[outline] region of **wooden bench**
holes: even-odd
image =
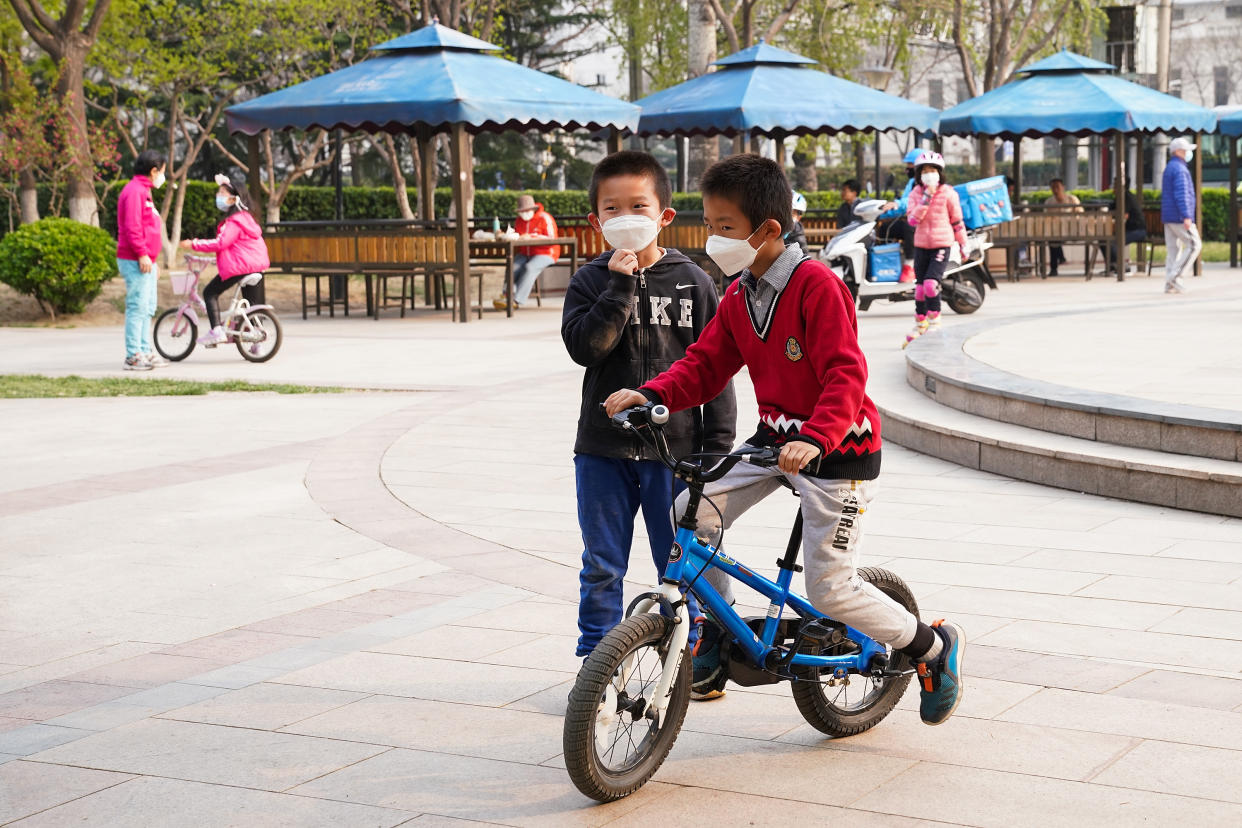
[[[1102,243],[1106,244],[1114,238],[1114,218],[1111,213],[1099,212],[1033,211],[1016,214],[1014,220],[994,227],[991,238],[994,245],[1014,250],[1028,244],[1038,252],[1035,267],[1042,279],[1045,275],[1043,256],[1046,246],[1052,244],[1084,244],[1087,248],[1085,277],[1089,280],[1093,277],[1094,264]],[[1015,271],[1011,270],[1011,278],[1015,277]]]
[[[302,315],[305,320],[311,307],[320,315],[325,304],[331,317],[339,303],[345,315],[349,315],[348,276],[361,275],[366,278],[367,312],[377,320],[381,309],[399,307],[402,318],[415,301],[415,279],[423,278],[425,303],[440,309],[446,303],[445,277],[457,271],[455,239],[451,228],[406,226],[401,223],[355,225],[333,222],[297,222],[269,225],[264,231],[273,268],[300,276],[302,281]],[[392,301],[389,281],[400,279],[400,288],[396,302]],[[478,279],[481,298],[483,271],[471,268],[468,277]],[[329,278],[329,295],[326,301],[322,299],[321,280]],[[315,282],[315,302],[308,301],[308,281]]]

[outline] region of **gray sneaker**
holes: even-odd
[[[137,354],[133,356],[126,358],[123,366],[126,371],[149,371],[153,369],[153,365],[147,359],[145,355]]]

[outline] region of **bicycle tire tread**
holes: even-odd
[[[874,727],[893,710],[911,681],[908,676],[902,679],[896,679],[882,690],[882,698],[861,712],[867,714],[853,722],[849,721],[848,714],[836,713],[824,699],[821,684],[813,681],[794,681],[791,686],[792,694],[800,713],[809,724],[825,734],[835,737],[847,737],[859,734]],[[861,567],[858,571],[860,577],[878,588],[889,587],[893,592],[885,591],[917,617],[918,613],[917,602],[909,588],[900,577],[890,571],[876,567]]]
[[[671,705],[666,712],[670,717],[660,733],[658,749],[640,763],[645,769],[625,785],[613,786],[604,785],[593,771],[589,742],[597,705],[592,703],[611,679],[624,656],[651,637],[663,638],[667,631],[670,619],[647,612],[624,620],[606,635],[595,648],[582,668],[570,694],[565,716],[563,744],[567,770],[576,788],[586,796],[601,802],[613,801],[629,795],[644,785],[663,763],[680,733],[688,703],[689,677],[688,654],[684,657],[674,688],[675,699],[679,689],[684,699],[680,705]]]

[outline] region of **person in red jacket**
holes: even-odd
[[[967,241],[959,196],[954,188],[947,185],[944,178],[945,162],[940,153],[928,150],[919,155],[915,162],[917,181],[910,194],[907,210],[907,221],[914,229],[916,324],[903,343],[903,348],[922,334],[939,329],[941,305],[940,289],[943,276],[950,259],[951,247],[955,241],[963,252]]]
[[[133,177],[120,192],[117,208],[117,264],[126,286],[125,329],[126,356],[123,365],[125,370],[146,371],[169,364],[155,353],[152,340],[151,323],[157,304],[158,272],[155,264],[162,247],[162,219],[150,192],[163,186],[166,163],[165,154],[152,150],[144,150],[135,160]]]
[[[777,477],[783,476],[799,493],[804,522],[805,579],[809,598],[818,610],[909,656],[917,665],[922,695],[921,716],[927,724],[940,724],[953,714],[962,695],[960,667],[965,638],[959,625],[941,621],[929,626],[861,577],[856,569],[863,518],[874,494],[881,461],[880,416],[866,392],[867,368],[858,340],[853,300],[846,284],[821,262],[804,256],[796,245],[785,246],[783,236],[791,221],[791,190],[779,164],[750,153],[727,158],[710,167],[701,181],[705,222],[712,233],[705,250],[727,276],[737,275],[711,320],[683,358],[637,390],[621,389],[604,401],[608,415],[654,400],[676,411],[712,400],[743,366],[748,366],[759,408],[758,430],[746,443],[756,447],[780,447],[777,469],[738,464],[720,480],[708,485],[697,517],[701,534],[714,539],[742,513],[779,488]],[[695,661],[694,693],[704,694],[719,689],[719,628],[705,626]],[[715,569],[708,571],[708,580],[730,601],[729,580]]]
[[[233,285],[229,283],[237,277],[265,271],[270,265],[267,248],[262,236],[262,229],[249,210],[247,193],[241,181],[219,174],[214,177],[219,188],[215,198],[217,208],[225,213],[225,219],[217,226],[217,236],[213,239],[183,240],[180,245],[183,249],[215,253],[218,274],[202,291],[211,330],[199,340],[204,347],[213,347],[227,338],[220,320],[219,295]],[[262,302],[261,284],[241,287],[243,296],[253,305]]]
[[[514,267],[514,303],[517,308],[525,304],[536,280],[545,269],[560,258],[561,248],[557,245],[533,245],[515,248]],[[518,197],[515,231],[524,238],[554,238],[558,236],[558,229],[554,217],[527,193]],[[502,310],[507,307],[504,295],[494,300],[494,308]]]

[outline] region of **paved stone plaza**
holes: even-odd
[[[863,560],[896,571],[912,584],[926,618],[954,616],[968,631],[968,695],[953,720],[934,730],[920,724],[914,687],[881,726],[851,739],[828,741],[802,721],[785,686],[731,690],[721,702],[691,705],[681,736],[654,782],[622,802],[597,807],[572,788],[561,763],[561,713],[573,678],[578,540],[571,454],[580,373],[563,352],[555,306],[458,326],[438,318],[286,319],[286,347],[270,365],[246,365],[232,350],[200,351],[162,376],[308,382],[383,390],[327,395],[220,394],[197,397],[0,400],[0,825],[425,826],[478,822],[514,825],[786,824],[1035,826],[1242,822],[1242,520],[1097,497],[967,469],[889,443]],[[1019,322],[971,340],[972,355],[1020,375],[1117,393],[1238,410],[1242,275],[1211,265],[1188,296],[1161,296],[1161,278],[1003,283],[971,323],[991,317]],[[0,373],[120,374],[120,330],[0,329]],[[878,305],[859,319],[879,404],[906,376],[900,343],[913,308]],[[730,552],[766,572],[784,544],[795,503],[774,495],[730,532]],[[1021,316],[1086,306],[1101,312],[1038,323]],[[753,395],[741,380],[739,433],[753,425]],[[630,576],[635,591],[652,579],[640,552]]]

